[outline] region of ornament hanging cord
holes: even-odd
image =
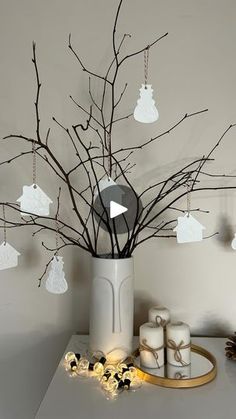
[[[150,49],[149,45],[144,51],[144,79],[145,89],[147,89],[148,73],[149,56],[149,47]]]
[[[191,178],[190,178],[187,183],[187,213],[188,217],[189,217],[191,210]]]
[[[3,230],[4,238],[3,237],[4,246],[6,246],[7,238],[6,224],[5,211],[5,205],[3,205],[3,224],[4,222],[3,226]]]
[[[55,255],[58,262],[59,243],[59,223],[57,217],[55,221],[56,227],[56,250]]]
[[[36,189],[37,188],[36,183],[36,156],[35,145],[35,141],[33,141],[32,144],[33,162],[32,160],[33,168],[32,166],[33,176],[33,187]]]

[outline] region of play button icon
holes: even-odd
[[[110,201],[110,218],[114,218],[128,211],[128,208],[125,207],[113,201]]]
[[[111,231],[117,234],[126,234],[133,229],[137,222],[142,211],[142,203],[141,201],[133,189],[126,185],[117,184],[110,181],[106,183],[105,187],[101,187],[99,192],[95,193],[93,208],[94,217],[97,223],[97,229],[103,228],[106,231]]]

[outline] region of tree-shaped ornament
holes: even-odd
[[[6,231],[5,211],[4,204],[3,206],[3,221],[4,225],[3,226],[4,234],[4,238],[3,242],[0,246],[0,270],[8,269],[16,267],[18,264],[18,258],[21,254],[13,247],[7,242]]]
[[[172,230],[177,233],[176,234],[178,243],[183,243],[198,242],[203,240],[203,231],[205,228],[200,222],[190,214],[191,209],[190,196],[190,183],[188,183],[187,188],[188,186],[187,197],[187,213],[186,213],[182,216],[178,217],[177,222],[177,226]]]
[[[139,122],[144,123],[153,123],[159,119],[159,114],[157,109],[155,105],[155,101],[153,99],[153,90],[150,84],[147,84],[148,72],[149,51],[148,47],[144,52],[144,74],[145,82],[140,89],[140,97],[137,102],[134,112],[134,119]]]
[[[24,216],[30,216],[30,214],[34,214],[40,216],[48,216],[50,211],[49,207],[52,201],[40,187],[36,183],[36,154],[35,145],[33,141],[32,145],[33,163],[33,184],[29,186],[23,186],[23,193],[17,200],[20,204],[21,214]]]
[[[58,255],[59,248],[58,244],[59,238],[59,226],[57,218],[56,219],[56,253],[53,258],[50,264],[48,278],[46,279],[45,286],[46,290],[51,293],[56,294],[63,294],[68,290],[68,286],[67,282],[65,278],[65,274],[63,268],[64,263],[63,261],[63,257]]]

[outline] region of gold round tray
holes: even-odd
[[[183,378],[183,376],[178,378],[172,378],[164,377],[152,374],[149,368],[148,372],[136,362],[136,361],[139,356],[139,349],[136,349],[133,354],[135,359],[134,362],[137,369],[138,374],[139,378],[150,383],[164,387],[173,388],[191,388],[201,386],[210,382],[216,378],[217,372],[217,363],[215,357],[208,351],[200,346],[194,345],[196,344],[191,344],[191,352],[195,353],[209,361],[211,365],[206,373],[190,378]],[[183,367],[179,367],[180,369]]]

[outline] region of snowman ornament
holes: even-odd
[[[67,282],[65,278],[65,274],[63,268],[64,263],[63,261],[63,257],[55,255],[52,260],[50,264],[50,268],[48,277],[45,284],[46,290],[51,293],[56,294],[63,294],[68,290],[68,286]]]
[[[153,90],[151,84],[148,84],[148,74],[149,52],[149,45],[144,51],[144,82],[140,89],[140,97],[137,102],[134,112],[134,119],[139,122],[144,123],[153,123],[159,119],[159,114],[157,109],[155,105],[155,102],[153,98]]]
[[[157,109],[155,105],[155,102],[152,97],[153,93],[153,89],[152,89],[151,85],[142,84],[142,86],[140,89],[140,97],[137,102],[137,106],[135,107],[134,114],[134,119],[139,122],[144,123],[152,123],[158,120],[159,118],[159,114]]]

